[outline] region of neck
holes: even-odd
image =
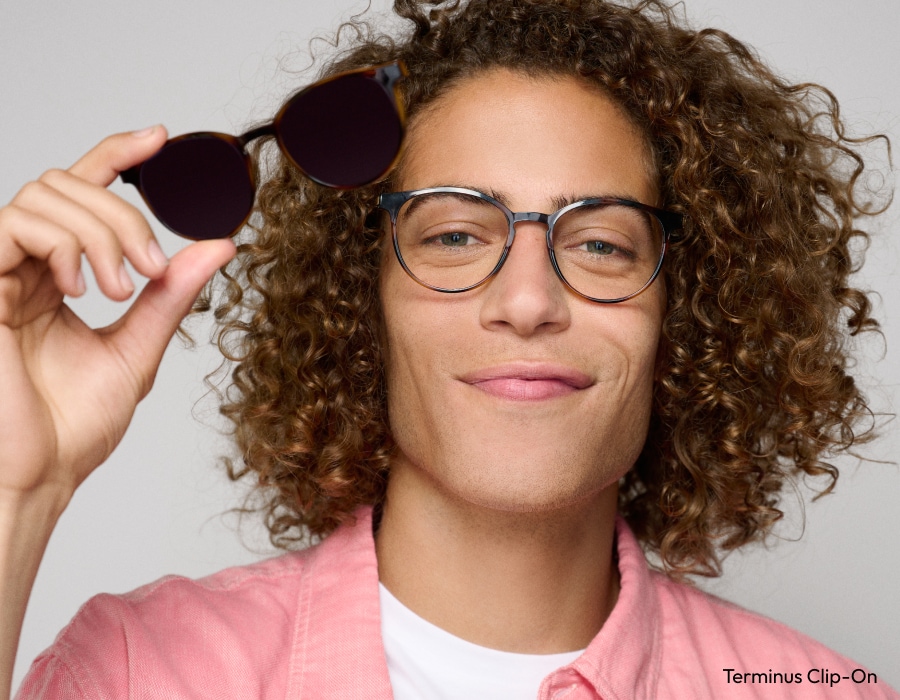
[[[518,653],[545,654],[579,650],[587,646],[610,614],[618,593],[618,572],[613,562],[616,485],[580,502],[538,512],[513,512],[493,510],[468,503],[441,491],[428,475],[401,459],[392,469],[376,544],[380,580],[392,594],[416,614],[450,633],[478,645]]]

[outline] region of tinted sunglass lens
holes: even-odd
[[[185,237],[197,240],[227,237],[243,224],[252,208],[254,197],[254,188],[249,173],[245,156],[239,148],[225,139],[211,135],[198,134],[170,142],[140,167],[140,186],[145,199],[159,220],[173,231]]]
[[[401,122],[391,98],[375,80],[362,74],[350,74],[318,86],[298,96],[284,111],[279,122],[279,138],[285,151],[311,178],[325,185],[340,187],[354,187],[369,183],[385,173],[393,161],[400,147],[403,135]]]

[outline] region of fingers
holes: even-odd
[[[102,141],[73,165],[68,171],[74,175],[96,185],[106,187],[123,171],[138,163],[142,162],[152,155],[162,146],[166,139],[166,130],[161,126],[153,126],[139,131],[112,135]]]
[[[80,270],[80,263],[83,246],[75,235],[52,222],[26,209],[11,205],[0,210],[0,230],[7,234],[0,236],[0,275],[17,267],[28,257],[44,260],[51,271],[57,288],[67,295],[78,296],[85,292],[85,282]]]
[[[13,201],[14,206],[37,215],[61,231],[75,236],[93,268],[100,288],[110,298],[121,300],[129,297],[134,287],[124,268],[123,255],[128,258],[138,272],[148,277],[157,277],[163,273],[166,262],[156,243],[150,226],[137,209],[102,187],[88,183],[65,171],[50,170],[37,181],[26,186]]]
[[[204,285],[216,271],[234,257],[237,248],[231,240],[212,240],[194,243],[174,255],[163,276],[148,283],[132,306],[121,319],[101,331],[129,367],[138,374],[137,380],[142,388],[141,397],[148,392],[157,368],[167,345]]]
[[[140,274],[154,279],[164,273],[167,262],[147,222],[138,210],[104,188],[117,172],[149,157],[165,142],[166,132],[161,126],[146,131],[111,136],[99,144],[75,164],[70,171],[51,170],[23,188],[7,208],[0,210],[0,275],[12,271],[27,256],[47,262],[59,290],[71,295],[83,294],[84,284],[80,268],[82,251],[93,268],[100,288],[109,297],[116,300],[128,299],[135,286],[124,267],[126,257]]]
[[[118,233],[109,243],[118,246],[138,272],[148,277],[160,276],[168,262],[159,248],[150,225],[138,209],[103,187],[91,184],[66,171],[52,170],[41,177],[42,181],[70,200],[82,203],[93,216],[88,223],[93,224],[99,222],[100,235]],[[89,260],[93,263],[91,246],[89,242],[85,246]]]

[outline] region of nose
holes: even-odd
[[[540,333],[559,332],[570,325],[569,293],[551,265],[547,243],[546,215],[530,214],[517,215],[515,225],[515,238],[502,267],[484,288],[480,319],[483,326],[495,330],[510,330],[524,338]]]

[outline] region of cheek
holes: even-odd
[[[403,270],[389,247],[383,257],[380,292],[383,313],[389,422],[395,442],[408,463],[426,471],[450,491],[471,502],[503,508],[541,508],[572,501],[612,484],[628,470],[642,448],[650,413],[654,369],[665,295],[661,285],[622,305],[598,306],[573,300],[573,323],[560,333],[540,338],[542,354],[562,358],[597,375],[599,387],[575,402],[559,404],[542,411],[507,410],[456,385],[450,378],[458,368],[490,363],[518,352],[535,351],[528,343],[479,326],[477,297],[438,294],[417,284]]]
[[[399,445],[422,444],[426,441],[429,427],[425,418],[429,413],[426,409],[433,400],[434,382],[428,381],[429,374],[436,359],[432,350],[436,344],[432,338],[434,332],[425,321],[433,318],[422,298],[426,290],[409,278],[401,267],[392,250],[388,248],[385,252],[381,272],[380,294],[383,318],[382,334],[384,341],[385,372],[388,401],[388,414],[392,433]]]

